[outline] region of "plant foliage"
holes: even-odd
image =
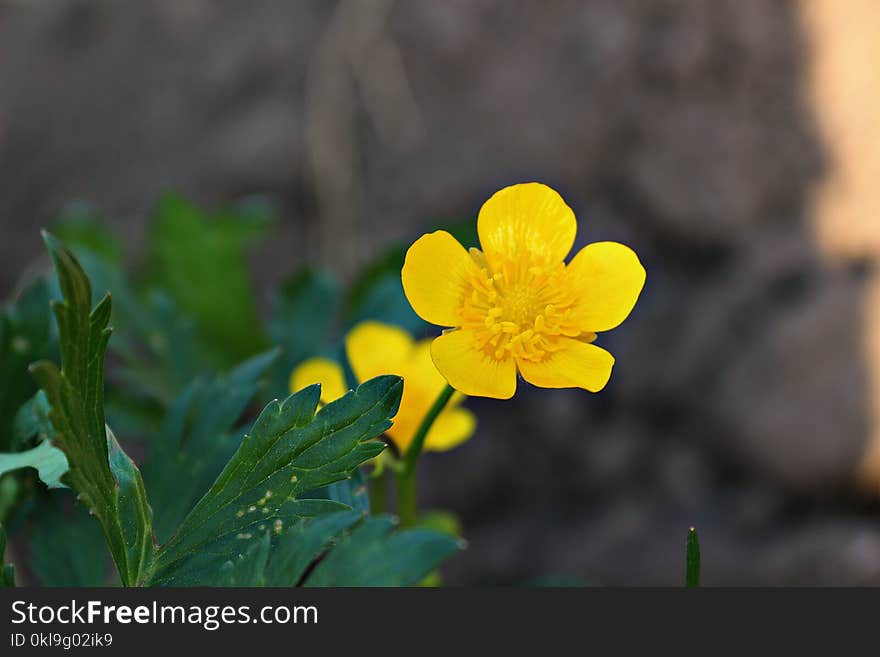
[[[250,316],[205,338],[212,324],[221,320],[217,300],[195,299],[199,289],[222,287],[203,277],[202,265],[217,274],[233,300],[245,294],[239,268],[231,265],[258,224],[239,225],[241,217],[221,215],[209,220],[178,199],[165,199],[154,241],[152,285],[160,281],[163,290],[141,291],[129,285],[118,270],[118,250],[82,223],[70,234],[81,243],[83,262],[50,233],[43,233],[59,282],[51,305],[56,321],[60,366],[51,360],[53,332],[39,321],[38,303],[29,297],[20,302],[34,320],[23,332],[42,339],[34,353],[43,358],[29,367],[41,391],[20,383],[1,408],[8,409],[8,451],[0,455],[0,476],[33,467],[50,492],[35,494],[30,508],[33,541],[31,571],[43,584],[76,586],[108,583],[104,565],[108,551],[123,586],[308,585],[415,585],[460,547],[456,537],[426,529],[396,530],[390,516],[368,517],[369,501],[361,466],[385,449],[379,438],[393,423],[404,384],[398,376],[381,376],[365,382],[338,400],[319,408],[320,387],[316,385],[268,403],[254,418],[251,407],[267,379],[277,391],[281,371],[321,348],[339,310],[339,293],[332,280],[306,272],[294,278],[283,289],[266,333]],[[114,316],[110,294],[96,297],[86,267],[124,299],[116,375],[107,387],[110,405],[105,407],[105,360]],[[204,355],[190,348],[191,362],[168,377],[176,349],[186,349],[204,341],[215,351],[249,358],[224,374],[203,365]],[[139,435],[145,447],[143,474],[108,425],[108,416]],[[200,265],[182,264],[197,235],[210,234]],[[314,331],[297,331],[299,317],[317,314]],[[48,307],[51,287],[41,283],[33,294]],[[77,504],[66,503],[52,487],[73,490]],[[279,348],[255,355],[268,334]],[[3,327],[24,325],[18,308]],[[185,313],[169,312],[163,320],[162,305]],[[13,581],[6,569],[3,582]]]

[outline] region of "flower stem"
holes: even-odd
[[[397,472],[395,475],[397,498],[397,509],[400,522],[402,527],[411,527],[415,525],[418,517],[416,503],[416,482],[414,472],[408,474],[403,472]]]
[[[371,514],[376,515],[384,512],[386,505],[387,477],[384,471],[378,474],[369,478],[370,508]]]
[[[448,383],[443,390],[438,396],[420,424],[414,437],[403,457],[404,472],[410,472],[414,470],[417,461],[422,451],[427,434],[439,415],[445,407],[454,393],[454,390]]]
[[[402,526],[406,527],[415,525],[417,521],[416,486],[416,465],[423,448],[426,436],[439,415],[448,403],[454,392],[453,388],[447,384],[443,390],[438,396],[420,424],[412,441],[400,461],[399,470],[395,472],[395,478],[397,490],[397,501],[398,513]]]
[[[384,472],[374,477],[370,477],[370,514],[377,515],[385,512],[385,492],[388,487],[388,482]]]

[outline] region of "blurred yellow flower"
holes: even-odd
[[[303,361],[295,368],[290,378],[289,386],[291,392],[296,392],[310,385],[317,383],[321,384],[321,391],[320,404],[326,404],[341,397],[348,391],[343,370],[337,362],[326,358],[314,357]]]
[[[597,333],[615,328],[629,315],[644,285],[646,273],[636,254],[629,247],[613,242],[594,243],[582,248],[566,266],[564,261],[573,246],[577,227],[574,214],[557,192],[541,183],[528,183],[509,186],[495,193],[481,208],[477,225],[482,251],[472,248],[469,253],[449,232],[439,231],[422,236],[408,249],[401,277],[406,296],[417,314],[430,323],[452,328],[434,340],[431,347],[433,362],[452,387],[464,394],[506,399],[515,394],[517,373],[536,386],[551,388],[577,387],[596,392],[606,386],[615,360],[611,354],[592,343]]]
[[[382,374],[395,374],[404,378],[404,388],[400,406],[393,425],[387,433],[402,454],[406,451],[424,417],[447,383],[432,363],[430,351],[431,340],[416,341],[403,329],[374,321],[366,321],[359,324],[348,333],[345,342],[347,358],[357,380],[362,382]],[[425,439],[424,449],[436,451],[448,450],[466,440],[473,434],[476,424],[474,414],[459,406],[465,397],[457,393],[436,419]],[[323,358],[311,358],[301,363],[293,372],[290,381],[290,389],[294,392],[314,383],[322,383],[321,402],[326,404],[342,396],[347,391],[341,366],[334,361]]]

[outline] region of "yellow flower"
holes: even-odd
[[[294,370],[290,378],[289,386],[291,392],[296,392],[310,385],[317,383],[321,384],[321,391],[320,404],[327,404],[341,397],[348,391],[343,370],[337,362],[326,358],[316,357],[302,361]]]
[[[615,360],[611,354],[592,343],[597,333],[615,328],[629,315],[643,287],[647,274],[633,250],[619,243],[605,242],[590,244],[579,251],[567,265],[564,261],[573,246],[577,226],[574,214],[556,191],[538,182],[509,186],[497,192],[481,207],[477,225],[482,250],[466,250],[447,232],[439,231],[422,236],[408,250],[401,276],[406,296],[417,314],[430,323],[452,328],[434,340],[431,349],[434,364],[454,389],[469,395],[508,399],[515,393],[517,373],[536,386],[551,388],[579,387],[596,393],[607,384]]]
[[[401,452],[405,452],[424,417],[447,383],[434,366],[430,354],[431,340],[416,341],[403,329],[373,321],[366,321],[359,324],[348,333],[345,342],[347,357],[356,378],[362,382],[382,374],[395,374],[404,378],[404,388],[400,406],[393,425],[387,433]],[[425,439],[424,450],[442,451],[452,448],[469,438],[474,432],[476,421],[473,413],[459,406],[465,397],[457,393],[434,422]],[[294,392],[314,383],[322,383],[321,402],[326,404],[342,396],[347,390],[341,366],[334,361],[323,358],[311,358],[300,364],[294,371],[290,380],[290,389]]]

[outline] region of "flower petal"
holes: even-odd
[[[476,348],[474,332],[467,330],[453,330],[445,333],[433,341],[431,351],[433,362],[441,374],[453,388],[467,395],[506,399],[512,398],[516,388],[516,365],[512,358],[496,360]]]
[[[555,190],[540,183],[526,183],[503,188],[486,201],[479,213],[477,226],[481,246],[493,268],[497,265],[497,258],[502,256],[506,259],[529,257],[531,261],[546,264],[555,264],[563,261],[573,246],[577,227],[574,213]]]
[[[418,341],[411,350],[399,373],[404,379],[404,389],[398,413],[391,428],[387,432],[401,452],[407,449],[424,417],[446,386],[446,381],[436,368],[431,357],[431,345],[432,339]],[[446,426],[433,438],[439,446],[435,449],[447,449],[468,437],[462,418],[458,418],[458,422],[447,426],[453,420],[444,420],[445,414],[456,409],[465,397],[459,393],[454,394],[447,407],[436,420],[434,427],[439,424]],[[425,442],[426,449],[431,449],[430,442],[435,434],[433,426]]]
[[[635,252],[627,246],[613,242],[601,242],[588,245],[579,251],[566,268],[573,279],[572,283],[580,290],[580,298],[577,310],[577,321],[584,331],[597,332],[610,330],[624,321],[633,308],[645,283],[646,273]]]
[[[422,236],[411,245],[407,252],[401,274],[404,291],[415,312],[426,321],[440,326],[453,327],[459,325],[459,312],[463,297],[467,290],[466,277],[476,271],[476,266],[467,251],[452,235],[445,231],[437,231]]]
[[[476,427],[476,419],[473,413],[463,408],[449,408],[440,414],[426,436],[424,449],[434,451],[446,451],[462,443],[472,436]]]
[[[327,404],[343,396],[348,390],[345,380],[343,369],[337,362],[324,358],[317,357],[303,360],[292,372],[289,383],[290,392],[296,392],[316,383],[322,384],[320,402]]]
[[[615,358],[604,349],[575,339],[563,338],[560,341],[561,348],[551,354],[542,362],[518,361],[517,366],[524,379],[536,386],[547,388],[563,388],[578,387],[593,392],[597,392],[604,388],[610,377]]]
[[[375,321],[370,320],[359,323],[345,337],[346,353],[353,372],[358,381],[362,382],[383,374],[403,375],[401,370],[405,362],[409,358],[414,345],[413,339],[404,329]]]
[[[402,374],[405,378],[404,388],[408,385],[411,391],[417,391],[421,402],[425,404],[422,414],[424,414],[446,387],[446,381],[436,367],[432,359],[431,350],[433,339],[419,340],[414,346]],[[449,405],[458,404],[465,399],[464,395],[456,394]]]

